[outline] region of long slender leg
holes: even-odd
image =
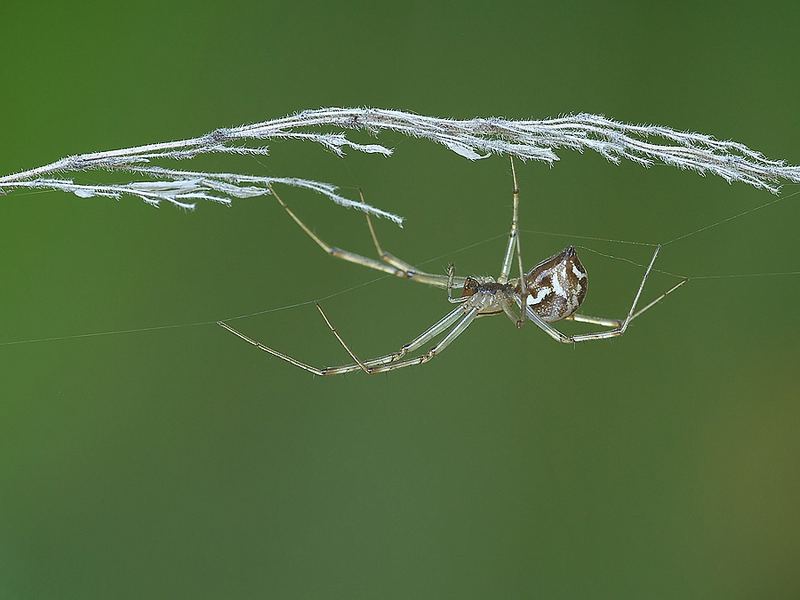
[[[418,272],[418,269],[409,263],[388,252],[383,249],[378,239],[373,223],[369,214],[365,213],[366,218],[371,237],[377,253],[380,259],[401,270],[413,272]],[[359,188],[359,193],[362,203],[366,203],[362,192]]]
[[[267,346],[251,338],[221,320],[217,324],[236,336],[261,350],[295,366],[317,375],[334,375],[352,372],[397,361],[408,353],[414,351],[453,325],[464,313],[463,307],[457,307],[411,341],[405,344],[397,352],[366,361],[358,361],[340,337],[330,321],[320,307],[319,309],[326,323],[340,342],[356,362],[356,364],[319,368],[301,361]]]
[[[519,273],[519,283],[521,291],[521,300],[522,306],[527,306],[527,299],[529,292],[526,280],[521,253],[521,236],[518,230],[516,237],[516,251]],[[511,165],[515,197],[519,197],[519,191],[513,157],[511,157]],[[522,328],[525,322],[525,316],[524,311],[520,311],[520,317],[516,324],[517,328]],[[516,220],[518,226],[518,217]]]
[[[514,312],[514,304],[509,302],[502,304],[503,311],[510,320],[519,328],[519,315]],[[522,315],[522,311],[520,308],[520,312]],[[522,306],[521,302],[519,306]]]
[[[364,361],[357,361],[351,353],[351,357],[358,363],[331,367],[326,367],[323,374],[332,375],[346,373],[358,370],[362,365],[371,370],[374,367],[395,362],[407,354],[416,350],[435,337],[452,326],[464,314],[464,310],[460,307],[448,313],[442,318],[411,341],[403,345],[399,351]],[[338,336],[337,337],[350,355],[348,348]],[[326,322],[330,324],[329,318],[325,317]]]
[[[511,161],[513,184],[513,190],[512,195],[513,199],[512,222],[508,242],[501,269],[501,272],[498,278],[498,283],[506,283],[509,277],[514,251],[519,248],[518,241],[519,228],[518,223],[519,192],[513,160],[512,156]]]
[[[632,321],[645,312],[651,308],[670,294],[682,286],[690,280],[685,278],[668,290],[649,303],[644,307],[640,309],[632,315],[629,321]]]
[[[590,316],[576,313],[565,319],[579,322],[593,324],[609,327],[620,327],[624,320]],[[651,308],[670,294],[686,283],[689,279],[684,279],[656,298],[645,306],[634,313],[630,320],[632,321]]]
[[[443,276],[422,271],[407,261],[401,259],[395,255],[384,250],[378,239],[376,231],[369,213],[365,213],[366,218],[371,237],[377,253],[381,260],[408,274],[418,281],[435,285],[439,285],[444,281],[448,287],[448,296],[450,290],[453,286],[453,280],[457,279],[460,285],[463,285],[464,278],[459,278],[451,277],[449,271],[447,276]],[[362,203],[366,203],[362,190],[359,189],[359,193]]]
[[[598,325],[605,327],[613,328],[620,327],[624,320],[618,319],[590,316],[576,313],[563,319],[577,322]]]
[[[420,365],[429,361],[438,355],[460,335],[465,331],[474,320],[478,313],[479,308],[471,308],[465,315],[447,335],[445,338],[424,354],[415,358],[403,361],[390,363],[370,369],[371,374],[389,371],[406,367]]]
[[[661,248],[659,244],[655,250],[648,266],[626,317],[620,326],[607,331],[596,332],[571,336],[573,342],[578,342],[596,339],[605,339],[618,336],[624,334],[636,311],[637,306],[646,282]]]
[[[253,345],[259,349],[285,361],[295,366],[317,375],[321,376],[325,374],[324,371],[271,348],[264,345],[240,332],[224,322],[218,320],[217,324],[243,340]]]
[[[371,374],[371,369],[366,366],[353,352],[338,332],[321,307],[317,302],[315,305],[330,330],[351,358],[364,373]]]
[[[548,322],[546,322],[528,306],[523,307],[519,299],[515,299],[515,301],[520,309],[520,310],[524,310],[527,317],[542,330],[549,335],[556,341],[563,343],[571,343],[571,339],[565,334],[561,332]]]
[[[518,235],[517,240],[517,254],[519,265],[520,276],[519,277],[521,293],[521,300],[522,306],[527,306],[527,300],[529,292],[525,277],[521,256],[520,239]],[[522,310],[520,316],[516,323],[517,328],[522,328],[526,319]]]
[[[381,260],[396,268],[402,272],[400,276],[408,278],[418,282],[439,287],[446,287],[448,280],[448,276],[429,273],[418,269],[413,265],[386,251],[382,247],[379,241],[373,224],[370,215],[366,214],[366,219],[371,236],[377,252]],[[463,278],[459,278],[460,282],[463,283]],[[362,194],[361,196],[362,202],[364,201]]]
[[[447,285],[447,276],[431,274],[407,268],[412,266],[396,258],[397,264],[377,260],[329,245],[314,233],[286,204],[271,186],[270,190],[281,206],[291,218],[301,229],[309,237],[326,253],[337,258],[392,275],[445,289]],[[401,262],[403,266],[398,266]]]

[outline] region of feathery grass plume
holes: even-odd
[[[233,199],[270,194],[270,185],[279,184],[313,190],[344,207],[353,208],[403,224],[400,216],[340,195],[334,184],[293,177],[276,177],[171,169],[155,165],[160,160],[187,160],[197,156],[218,153],[242,155],[266,155],[269,149],[261,142],[273,140],[297,140],[317,143],[342,157],[347,149],[390,156],[393,150],[378,144],[363,144],[350,140],[342,131],[318,131],[323,128],[341,130],[364,130],[374,134],[387,130],[436,142],[472,161],[496,154],[552,163],[558,160],[555,150],[595,151],[614,164],[625,158],[648,168],[657,161],[684,169],[717,175],[729,182],[739,181],[777,194],[781,181],[800,182],[800,167],[772,160],[738,142],[717,140],[712,136],[652,125],[632,125],[585,113],[542,120],[511,120],[491,117],[460,120],[424,116],[401,111],[367,108],[325,108],[301,112],[278,119],[214,131],[195,138],[71,156],[37,168],[0,178],[0,191],[24,188],[60,190],[85,198],[97,196],[116,198],[128,194],[156,207],[163,201],[191,210],[199,200],[230,204]],[[97,170],[128,173],[146,180],[104,184],[81,184],[55,175]]]

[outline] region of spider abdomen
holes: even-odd
[[[525,279],[528,290],[527,303],[545,322],[554,322],[565,318],[576,312],[584,300],[588,289],[588,274],[577,256],[574,247],[570,246],[560,253],[549,258],[534,267],[526,274]]]

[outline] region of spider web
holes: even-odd
[[[202,321],[170,323],[134,328],[97,331],[57,336],[0,341],[0,347],[69,340],[208,326],[217,326],[219,321],[228,322],[305,307],[345,295],[395,277],[387,274],[372,278],[361,283],[335,291],[323,296],[310,298],[287,304],[265,308],[242,314],[230,315]],[[568,232],[560,232],[526,229],[520,229],[523,233],[632,246],[640,246],[654,248],[659,245],[664,248],[785,201],[800,194],[799,190],[711,222],[662,242],[652,242],[601,237]],[[710,274],[677,273],[653,267],[653,272],[684,280],[690,285],[692,281],[766,277],[800,276],[800,270],[789,271]],[[508,231],[504,230],[500,233],[419,262],[420,267],[448,258],[508,236]],[[575,247],[612,260],[626,263],[644,269],[647,265],[629,258],[600,251],[594,248],[584,245],[575,244]]]

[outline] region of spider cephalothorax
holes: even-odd
[[[467,276],[464,280],[461,297],[464,298],[472,296],[478,293],[483,293],[492,295],[501,294],[508,294],[513,291],[513,287],[508,284],[498,283],[494,278],[486,276],[484,277],[477,277]]]
[[[526,303],[546,322],[554,322],[565,318],[576,312],[585,298],[588,287],[588,276],[575,251],[574,247],[570,246],[560,253],[553,256],[540,263],[527,272],[525,276],[528,292]],[[521,293],[519,283],[514,291]]]
[[[466,297],[474,295],[479,290],[480,286],[480,282],[476,278],[472,277],[466,277],[464,281],[461,297]]]

